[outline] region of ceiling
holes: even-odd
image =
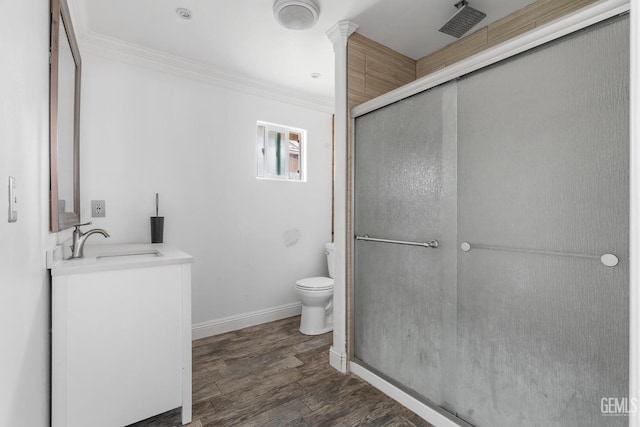
[[[349,20],[359,25],[359,33],[414,59],[419,59],[457,39],[437,31],[456,11],[454,5],[457,0],[316,0],[320,7],[320,16],[316,25],[309,30],[297,31],[284,29],[275,21],[272,10],[273,0],[69,0],[80,22],[78,31],[81,45],[87,39],[117,40],[183,58],[230,75],[288,90],[299,91],[306,95],[329,99],[333,97],[334,77],[334,57],[332,45],[325,32],[340,20]],[[470,32],[480,28],[525,6],[534,0],[469,0],[471,6],[486,13],[487,17]],[[176,8],[187,8],[194,14],[190,20],[181,19],[176,13]],[[322,73],[320,78],[312,78],[311,73]]]

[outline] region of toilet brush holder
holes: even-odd
[[[151,242],[152,243],[163,243],[164,217],[155,216],[157,217],[150,217]]]

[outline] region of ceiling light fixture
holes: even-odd
[[[183,8],[179,8],[175,10],[178,16],[184,19],[191,19],[192,17],[192,13],[189,9]]]
[[[310,28],[317,22],[320,11],[317,3],[313,0],[276,0],[273,7],[274,17],[283,27],[295,30],[302,30]]]
[[[311,78],[316,79],[320,78],[321,77],[321,73],[315,72],[314,72],[310,74]]]

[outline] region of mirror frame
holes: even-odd
[[[50,51],[50,228],[52,232],[57,232],[70,227],[80,222],[80,182],[79,178],[80,108],[81,60],[78,44],[75,36],[68,6],[66,0],[51,0]],[[62,23],[69,43],[75,64],[74,114],[73,127],[73,183],[74,205],[73,212],[65,212],[61,214],[58,211],[58,198],[59,194],[58,181],[58,100],[60,27]]]

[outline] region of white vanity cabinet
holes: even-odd
[[[183,425],[191,421],[191,265],[193,258],[185,253],[163,245],[86,246],[84,259],[62,261],[52,266],[52,427],[94,426],[121,427],[176,408],[181,407]]]

